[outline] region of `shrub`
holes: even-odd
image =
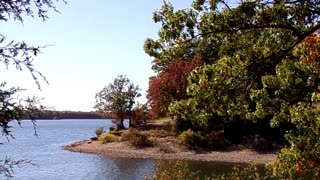
[[[100,135],[98,139],[100,141],[102,141],[102,143],[114,142],[118,140],[118,137],[112,134],[108,133],[103,133],[105,134]]]
[[[181,143],[189,147],[194,149],[198,147],[203,145],[203,141],[204,139],[200,134],[193,131],[189,129],[190,130],[185,131],[180,134],[178,138],[181,140]]]
[[[272,143],[267,140],[260,135],[255,135],[255,136],[251,138],[251,142],[249,142],[253,149],[257,151],[264,151],[273,149]]]
[[[153,141],[150,140],[147,135],[140,133],[141,134],[136,134],[134,137],[133,135],[129,142],[133,145],[139,147],[143,147],[152,146],[154,145]]]
[[[175,118],[174,123],[172,126],[172,131],[177,134],[179,134],[189,129],[193,129],[195,127],[192,124],[191,120],[187,120],[180,118]]]
[[[224,132],[222,131],[212,131],[206,135],[205,138],[207,144],[206,145],[211,148],[222,148],[229,144],[228,143],[225,139],[224,136]]]
[[[129,129],[125,131],[121,134],[121,141],[129,141],[132,136],[133,136],[134,132],[133,131],[135,130]]]
[[[130,144],[137,147],[143,147],[152,146],[156,143],[149,138],[147,134],[134,130],[129,129],[121,134],[121,140],[124,141],[129,141]]]
[[[302,104],[299,106],[294,107],[290,110],[291,116],[291,122],[296,126],[296,130],[292,130],[288,132],[285,136],[289,143],[290,143],[290,147],[281,149],[280,153],[277,157],[275,161],[268,166],[272,169],[274,175],[281,178],[292,177],[292,179],[320,179],[320,140],[319,136],[320,132],[320,108],[313,109],[312,107],[308,107],[309,109]]]
[[[109,131],[115,131],[115,127],[111,127],[110,126]]]
[[[270,172],[263,172],[261,166],[260,168],[258,164],[251,164],[246,167],[241,168],[238,166],[233,167],[233,170],[229,173],[221,175],[214,175],[211,177],[206,179],[225,180],[239,180],[241,179],[252,180],[275,179],[279,179],[277,178],[272,176]]]
[[[191,170],[186,162],[180,161],[163,161],[161,160],[157,162],[154,174],[153,174],[152,178],[148,175],[145,176],[145,180],[152,180],[150,179],[159,180],[175,179],[179,180],[192,179],[197,180],[201,179],[208,180],[240,180],[244,179],[249,180],[277,179],[279,179],[271,175],[270,171],[264,171],[263,167],[257,164],[251,164],[245,167],[241,167],[237,166],[233,167],[232,171],[226,174],[218,175],[213,175],[202,177],[200,177],[201,173],[199,170],[195,172]]]
[[[104,132],[105,134],[104,127],[98,127],[95,131],[96,137],[99,138]]]
[[[164,130],[160,129],[162,130],[155,129],[153,130],[149,130],[148,132],[149,136],[154,137],[166,137],[170,135],[170,132],[169,132],[165,130]]]
[[[152,178],[147,175],[146,177],[145,175],[145,180],[152,180],[150,179],[159,180],[171,180],[169,179],[183,180],[187,179],[198,180],[200,179],[199,174],[200,173],[199,171],[195,172],[192,172],[189,168],[187,163],[182,161],[171,161],[173,160],[168,161],[164,161],[160,160],[161,161],[157,161],[155,172]]]

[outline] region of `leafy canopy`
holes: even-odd
[[[119,75],[114,79],[113,83],[110,83],[106,86],[99,92],[96,95],[96,104],[94,108],[98,111],[97,112],[103,116],[108,118],[116,116],[116,117],[119,122],[119,128],[124,128],[123,121],[125,117],[129,116],[129,120],[133,110],[133,106],[136,98],[141,96],[139,87],[134,85],[129,79],[129,78],[123,75]]]
[[[159,117],[166,116],[168,112],[168,107],[172,102],[181,100],[187,98],[186,90],[188,85],[188,77],[190,72],[203,63],[200,57],[196,57],[196,59],[188,60],[181,59],[173,60],[166,64],[163,71],[159,73],[155,76],[150,78],[149,87],[147,93],[148,103],[151,108],[150,112],[152,117]]]
[[[285,136],[291,145],[290,149],[282,151],[274,165],[275,174],[284,177],[292,177],[294,173],[301,173],[301,170],[311,170],[298,166],[302,161],[315,163],[320,161],[320,155],[309,147],[319,146],[319,138],[314,138],[319,132],[318,125],[319,121],[318,108],[313,107],[317,101],[320,88],[320,76],[317,64],[319,60],[318,51],[318,31],[320,27],[320,2],[316,0],[301,1],[289,0],[280,1],[272,0],[248,0],[231,3],[221,0],[195,0],[190,8],[175,11],[172,4],[165,2],[161,9],[155,12],[153,17],[156,23],[161,23],[158,39],[147,39],[144,46],[146,53],[154,57],[153,68],[157,73],[165,70],[166,65],[175,59],[201,55],[205,64],[191,72],[188,79],[187,94],[189,98],[173,103],[169,108],[171,113],[178,119],[191,122],[196,126],[202,127],[215,120],[217,116],[226,122],[238,120],[258,122],[268,120],[272,126],[276,127],[284,123],[290,123],[295,127]],[[296,166],[300,167],[292,171],[287,168]],[[304,147],[296,145],[301,145],[304,141]],[[317,171],[314,165],[312,170]]]

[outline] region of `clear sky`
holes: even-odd
[[[119,74],[125,74],[136,84],[140,86],[143,97],[138,101],[145,102],[145,97],[148,86],[148,78],[154,74],[151,68],[151,64],[152,58],[143,52],[143,42],[148,37],[156,38],[160,25],[153,22],[151,13],[160,8],[163,2],[162,0],[138,0],[134,1],[130,0],[115,1],[105,0],[87,1],[81,0],[69,0],[67,6],[62,3],[57,4],[59,10],[62,14],[54,13],[49,13],[50,18],[44,22],[40,19],[26,18],[23,25],[18,21],[1,22],[1,34],[5,35],[8,40],[24,41],[33,45],[55,45],[44,49],[42,53],[35,58],[34,65],[49,81],[49,86],[43,80],[41,83],[42,91],[39,91],[30,74],[26,70],[21,72],[16,70],[11,66],[7,71],[4,66],[0,66],[0,82],[7,81],[10,86],[18,86],[29,90],[23,94],[34,95],[44,99],[42,104],[51,106],[57,110],[94,111],[95,94],[108,84]],[[190,7],[191,0],[171,0],[176,9]]]

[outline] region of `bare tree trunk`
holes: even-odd
[[[129,117],[129,127],[132,127],[134,125],[132,121],[132,112],[131,111],[128,113]]]
[[[120,121],[118,125],[117,126],[117,130],[120,130],[125,129],[124,124],[123,125],[124,118],[122,117],[120,117]]]

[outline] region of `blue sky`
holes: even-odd
[[[42,54],[35,58],[34,64],[37,70],[44,74],[50,84],[42,83],[42,91],[39,91],[31,76],[26,70],[21,72],[16,70],[12,66],[8,71],[1,65],[0,70],[1,74],[0,81],[7,81],[10,86],[18,86],[28,89],[24,94],[30,96],[35,95],[44,99],[42,104],[51,106],[58,110],[92,111],[95,100],[95,94],[108,84],[119,74],[125,74],[136,84],[140,86],[143,97],[138,101],[145,102],[145,97],[148,86],[148,78],[154,74],[151,68],[151,64],[152,58],[145,54],[143,50],[143,42],[148,37],[156,38],[160,25],[156,24],[152,21],[152,12],[160,8],[163,2],[162,0],[143,0],[134,1],[130,0],[114,1],[97,1],[69,0],[67,6],[62,3],[56,5],[62,14],[50,12],[50,18],[44,22],[40,19],[26,18],[23,25],[18,21],[1,22],[1,33],[6,36],[8,40],[24,41],[30,44],[37,45],[55,45],[44,49]],[[177,9],[191,6],[191,0],[184,1],[178,0],[171,1]]]

